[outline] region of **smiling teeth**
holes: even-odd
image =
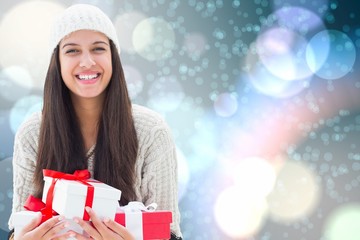
[[[80,78],[78,79],[85,80],[90,80],[95,78],[99,75],[96,74],[92,74],[94,75],[81,75],[77,76]]]

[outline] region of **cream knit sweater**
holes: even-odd
[[[133,104],[133,116],[139,143],[138,157],[136,163],[136,180],[135,185],[137,200],[142,202],[146,205],[154,202],[158,204],[158,210],[171,210],[173,214],[173,222],[171,225],[171,230],[176,236],[181,237],[180,224],[180,215],[178,207],[177,182],[177,166],[175,145],[171,136],[171,133],[166,123],[160,115],[151,110],[141,106]],[[23,206],[28,196],[34,193],[33,176],[36,163],[36,159],[41,121],[41,113],[39,112],[29,117],[20,127],[17,132],[15,138],[13,160],[13,180],[14,188],[12,213],[23,210]],[[93,174],[93,161],[94,157],[89,157],[89,171]],[[13,228],[11,216],[9,222],[9,229]]]

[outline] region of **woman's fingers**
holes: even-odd
[[[38,213],[38,216],[30,221],[30,223],[25,226],[22,230],[20,234],[20,236],[22,236],[31,232],[31,235],[35,236],[40,239],[41,238],[50,231],[49,237],[51,234],[51,236],[55,235],[57,231],[60,231],[63,227],[63,225],[56,226],[53,230],[54,226],[64,219],[62,216],[58,216],[51,218],[44,222],[44,223],[40,224],[42,216],[41,213]]]
[[[51,237],[51,240],[54,236],[58,235],[58,236],[62,236],[64,234],[59,235],[60,232],[61,231],[69,226],[69,223],[65,221],[59,223],[53,227],[43,235],[44,240],[45,239],[50,239]]]
[[[62,234],[62,235],[55,238],[52,238],[52,240],[89,240],[92,238],[87,237],[76,232],[70,231],[69,232]]]
[[[91,219],[94,225],[98,230],[104,239],[108,239],[110,236],[128,240],[133,240],[135,239],[125,227],[108,218],[105,218],[103,222],[97,217],[95,213],[92,209],[87,207],[86,210],[88,212]]]
[[[131,234],[125,227],[118,223],[108,218],[106,219],[104,219],[104,224],[110,229],[114,232],[121,236],[122,236],[123,239],[129,240],[133,240],[135,239]]]
[[[57,224],[65,218],[62,216],[56,216],[47,220],[43,223],[38,226],[36,230],[38,236],[43,236],[51,229]],[[61,225],[56,227],[56,228],[58,232],[63,226]],[[60,229],[59,228],[60,226]]]
[[[101,235],[96,228],[95,228],[89,223],[81,219],[76,217],[74,220],[77,224],[79,224],[82,229],[89,235],[94,239],[101,239]]]
[[[89,215],[93,225],[93,227],[89,225],[88,223],[86,227],[90,230],[87,230],[83,228],[89,235],[95,239],[113,239],[111,240],[120,239],[132,240],[134,239],[131,235],[124,227],[119,224],[108,218],[105,218],[103,222],[95,213],[91,208],[87,207],[86,206],[86,211],[87,211]]]
[[[89,215],[94,226],[100,233],[103,237],[107,230],[107,228],[100,219],[101,218],[98,218],[94,211],[89,207],[85,207],[85,209]]]

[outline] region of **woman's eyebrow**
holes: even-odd
[[[78,46],[78,44],[72,43],[67,43],[63,45],[62,49],[66,47],[67,46]]]
[[[63,45],[62,48],[65,48],[67,46],[79,46],[79,44],[73,43],[67,43]],[[109,45],[109,44],[103,41],[97,41],[93,42],[93,45],[100,44],[102,44]]]
[[[98,44],[102,44],[109,45],[109,44],[103,41],[95,41],[93,44],[93,45]]]

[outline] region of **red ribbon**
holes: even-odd
[[[47,177],[52,177],[53,179],[51,184],[48,190],[46,200],[46,205],[42,212],[44,216],[45,214],[45,218],[51,218],[53,215],[52,205],[53,201],[55,184],[56,184],[57,180],[61,179],[78,181],[87,186],[87,192],[85,204],[84,209],[83,219],[87,221],[91,220],[88,214],[85,209],[86,206],[91,207],[92,207],[94,196],[94,186],[88,183],[90,181],[89,179],[91,175],[89,171],[87,169],[83,170],[77,170],[72,174],[67,174],[65,173],[52,170],[44,169],[43,171],[43,175]]]
[[[52,211],[52,215],[50,216],[45,214],[46,210],[46,206],[42,201],[42,200],[31,195],[27,198],[27,199],[25,203],[24,208],[30,211],[39,212],[43,213],[42,214],[42,218],[41,223],[45,222],[47,220],[53,216],[59,214],[54,211]]]

